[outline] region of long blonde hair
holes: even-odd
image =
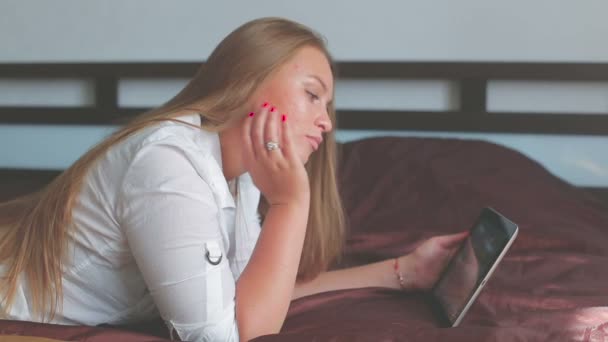
[[[331,60],[323,38],[306,26],[281,18],[263,18],[248,22],[232,32],[218,45],[187,86],[168,102],[157,108],[142,114],[90,150],[43,189],[35,193],[0,204],[0,262],[6,264],[5,276],[0,279],[1,311],[7,316],[14,301],[20,277],[27,281],[34,313],[43,321],[54,317],[62,301],[62,266],[66,253],[68,238],[73,228],[71,213],[87,173],[97,160],[112,146],[142,129],[163,120],[173,120],[186,110],[200,112],[203,119],[203,129],[218,132],[229,126],[233,121],[242,116],[244,105],[260,83],[304,46],[315,46]],[[320,149],[310,157],[306,166],[311,186],[311,205],[305,241],[298,274],[300,280],[312,279],[340,258],[344,240],[344,215],[336,181],[336,143],[333,133],[328,133]],[[337,127],[334,107],[328,109],[333,126]],[[264,211],[263,198],[259,210]]]

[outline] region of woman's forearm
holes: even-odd
[[[238,280],[236,288],[236,316],[241,340],[245,341],[261,335],[275,333],[279,331],[284,321],[292,297],[304,240],[309,208],[308,199],[274,207],[268,211],[254,251],[245,269]]]
[[[295,287],[292,299],[295,299],[313,294],[335,290],[360,288],[367,287],[382,287],[396,289],[400,288],[398,280],[394,272],[394,259],[390,259],[361,266],[353,267],[339,270],[324,272],[309,282],[298,282]],[[401,273],[406,276],[411,273],[411,258],[408,256],[402,258],[400,263]]]

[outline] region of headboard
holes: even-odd
[[[458,108],[440,111],[420,110],[387,110],[338,108],[338,130],[389,130],[537,134],[608,136],[608,115],[573,113],[501,112],[487,110],[488,84],[492,80],[608,82],[608,63],[535,63],[461,62],[337,62],[338,79],[377,80],[443,80],[456,83]],[[119,87],[121,79],[187,79],[193,76],[200,63],[177,62],[179,63],[10,63],[0,64],[0,79],[5,81],[31,79],[86,79],[94,84],[94,100],[92,105],[76,107],[72,106],[0,106],[0,125],[23,124],[82,125],[119,124],[149,108],[119,106]],[[34,187],[51,179],[58,171],[30,170],[5,170],[0,170],[0,177],[5,189],[15,187],[22,189],[30,184]],[[593,189],[598,195],[604,195],[603,189]]]

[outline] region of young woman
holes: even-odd
[[[410,255],[350,269],[325,271],[339,257],[344,239],[344,218],[336,182],[335,140],[332,130],[336,124],[333,104],[334,78],[330,56],[321,37],[306,27],[284,19],[266,18],[251,21],[233,31],[220,43],[187,86],[169,102],[138,117],[83,156],[42,191],[0,205],[0,307],[5,318],[68,324],[121,324],[161,316],[171,332],[186,341],[242,341],[281,330],[291,299],[324,291],[371,286],[410,289],[428,289],[466,233],[428,239]]]

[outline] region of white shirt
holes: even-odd
[[[257,209],[260,193],[247,173],[239,177],[237,203],[222,172],[219,135],[179,123],[167,121],[145,129],[112,147],[88,172],[73,210],[74,231],[69,240],[69,255],[63,274],[63,308],[54,318],[53,323],[97,325],[104,323],[125,323],[156,317],[159,313],[171,331],[175,331],[182,340],[203,341],[239,341],[235,312],[235,283],[248,262],[260,232],[260,224]],[[27,298],[27,284],[22,282],[9,319],[34,320]],[[200,126],[200,116],[190,115],[178,119]]]

